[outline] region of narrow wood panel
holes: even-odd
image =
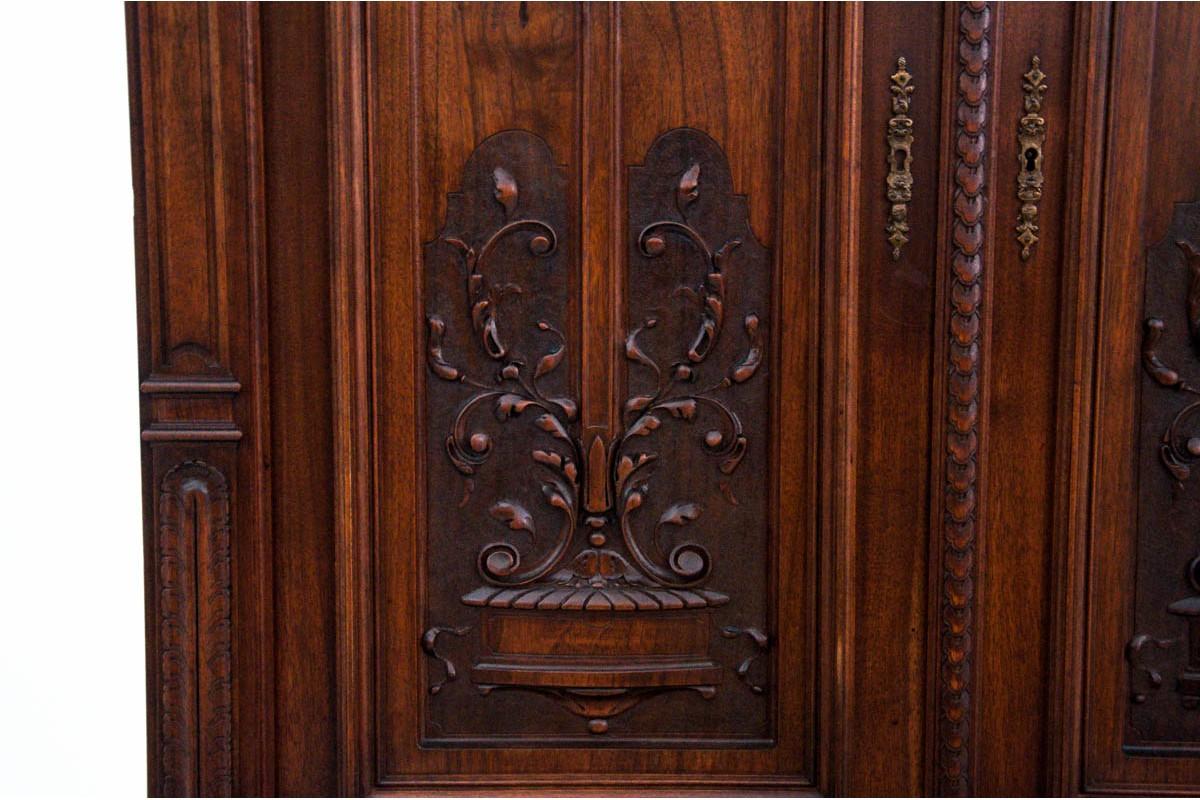
[[[981,512],[988,539],[982,564],[983,590],[995,600],[979,603],[977,679],[979,763],[975,790],[982,795],[1044,793],[1045,750],[1039,747],[1015,763],[1009,755],[1047,734],[1045,669],[1050,662],[1049,568],[1051,563],[1060,339],[1059,318],[1067,226],[1064,221],[1068,199],[1075,190],[1067,184],[1067,167],[1072,151],[1071,87],[1073,83],[1073,8],[1066,4],[1006,5],[1002,23],[1003,55],[991,77],[996,126],[991,149],[995,178],[990,194],[993,215],[990,308],[988,431],[988,499]],[[1016,179],[1022,161],[1017,134],[1018,122],[1025,113],[1026,79],[1033,58],[1038,57],[1046,88],[1040,111],[1047,124],[1042,164],[1044,187],[1038,206],[1038,240],[1024,261],[1016,232],[1021,204]]]
[[[336,791],[334,708],[334,635],[332,520],[332,468],[329,259],[324,10],[319,5],[271,4],[262,6],[264,157],[269,298],[271,451],[269,465],[273,491],[272,526],[274,549],[276,791],[281,795],[332,794]]]
[[[224,193],[226,176],[236,179],[236,166],[227,174],[225,125],[238,123],[223,116],[236,109],[224,107],[222,89],[238,94],[244,89],[240,83],[221,85],[222,57],[219,22],[200,5],[179,3],[138,16],[144,125],[141,129],[146,176],[149,180],[143,238],[148,267],[150,333],[155,371],[170,375],[229,376],[228,295],[229,265],[227,259]]]
[[[1072,152],[1067,163],[1069,188],[1065,205],[1064,270],[1060,327],[1062,333],[1059,366],[1059,404],[1056,443],[1055,529],[1051,568],[1052,593],[1051,648],[1054,656],[1048,671],[1048,745],[1047,792],[1067,795],[1079,790],[1082,731],[1085,618],[1084,569],[1090,512],[1089,483],[1093,442],[1091,433],[1092,389],[1090,380],[1098,354],[1094,346],[1102,194],[1107,78],[1112,8],[1106,5],[1076,5],[1075,38],[1070,107]]]
[[[850,658],[854,660],[847,710],[848,752],[854,778],[845,791],[854,794],[922,793],[924,782],[926,636],[929,490],[923,479],[931,469],[929,447],[933,328],[940,212],[941,95],[943,10],[937,3],[864,6],[862,86],[859,256],[857,358],[856,472],[853,491],[856,510],[853,598],[855,629]],[[913,88],[909,113],[914,122],[912,198],[907,213],[910,239],[896,261],[885,229],[890,216],[886,180],[890,165],[887,140],[893,81],[900,57],[905,59]],[[869,757],[878,747],[894,756],[885,762]]]

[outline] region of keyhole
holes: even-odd
[[[899,172],[903,170],[905,161],[907,157],[907,152],[898,148],[892,153],[893,165],[893,171]]]
[[[1038,154],[1037,149],[1030,147],[1024,152],[1025,162],[1025,169],[1028,173],[1034,171]]]

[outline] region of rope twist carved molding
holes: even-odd
[[[945,795],[970,794],[971,698],[975,561],[978,511],[976,491],[978,476],[981,319],[983,300],[983,269],[987,100],[989,75],[991,11],[985,2],[967,2],[960,8],[955,183],[953,195],[952,255],[949,288],[950,315],[949,322],[945,508],[943,517],[941,622],[939,664],[940,711],[937,728],[938,793]]]

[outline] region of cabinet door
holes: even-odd
[[[358,654],[377,694],[367,741],[371,782],[386,786],[474,783],[496,787],[534,779],[581,787],[623,782],[811,786],[814,777],[817,583],[815,533],[817,267],[812,234],[800,221],[817,215],[816,173],[797,157],[815,150],[816,131],[799,124],[800,109],[817,103],[816,87],[790,78],[819,47],[816,10],[777,5],[433,5],[367,7],[340,55],[361,70],[362,128],[339,131],[370,152],[362,178],[374,241],[359,301],[372,337],[350,343],[350,359],[370,367],[361,401],[374,426],[353,445],[371,451],[373,469],[357,477],[377,514],[372,535],[356,527],[352,543],[371,570],[364,612],[373,622]]]

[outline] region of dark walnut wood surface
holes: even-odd
[[[152,795],[747,793],[894,795],[1194,794],[1200,791],[1200,133],[1200,12],[1185,4],[859,3],[127,4],[137,248],[145,527],[149,790]]]

